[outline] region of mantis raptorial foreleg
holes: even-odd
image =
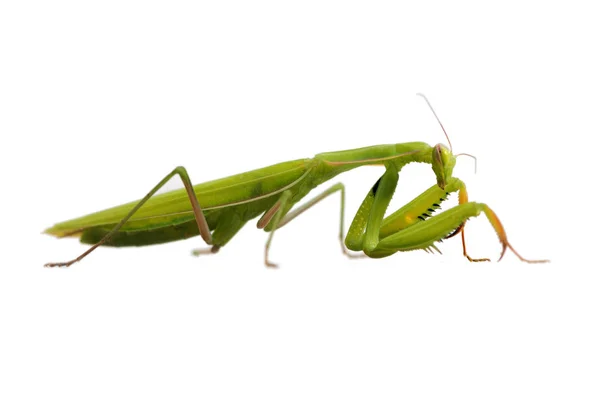
[[[435,242],[444,238],[457,227],[466,222],[469,218],[478,216],[482,211],[494,229],[502,245],[502,251],[499,260],[503,258],[506,248],[510,248],[513,253],[522,261],[530,263],[538,263],[547,262],[547,260],[528,260],[519,255],[508,241],[505,231],[496,214],[485,204],[481,203],[469,202],[450,209],[419,223],[397,232],[381,240],[378,245],[376,251],[390,252],[391,251],[404,251],[429,247]],[[471,261],[481,261],[472,259],[467,255],[465,249],[465,256]]]
[[[352,250],[363,250],[368,256],[377,258],[388,256],[396,252],[421,249],[427,250],[431,248],[436,249],[435,242],[454,235],[460,230],[463,236],[463,254],[471,261],[482,261],[486,259],[472,259],[466,252],[463,227],[468,218],[478,216],[481,212],[485,214],[495,231],[502,245],[501,259],[507,247],[524,262],[546,262],[546,260],[528,260],[519,255],[509,243],[503,227],[496,215],[487,205],[481,203],[467,202],[467,193],[464,183],[455,177],[448,180],[444,191],[436,184],[382,221],[382,217],[388,205],[397,183],[397,172],[389,167],[365,198],[350,228],[345,244]],[[431,215],[448,194],[459,190],[459,205],[451,209],[434,216]]]
[[[286,204],[283,204],[284,196],[260,218],[257,224],[257,228],[262,229],[268,226],[273,219],[272,227],[265,250],[265,263],[269,266],[275,266],[268,261],[268,252],[274,231],[286,225],[304,212],[315,205],[336,192],[340,192],[340,213],[339,238],[342,251],[348,257],[353,258],[364,257],[364,254],[356,254],[350,253],[344,244],[344,232],[345,202],[345,186],[341,183],[337,183],[318,195],[303,204],[281,216],[278,223],[276,221],[277,213],[281,210],[286,210]]]
[[[457,178],[453,178],[449,180],[446,190],[442,190],[438,185],[434,185],[401,208],[383,220],[382,228],[380,232],[380,238],[384,238],[419,221],[423,221],[432,216],[430,215],[440,208],[440,203],[444,201],[448,195],[452,192],[458,191],[459,204],[463,204],[468,203],[468,196],[465,184]],[[461,232],[463,250],[463,254],[470,262],[491,261],[487,258],[473,259],[467,254],[464,228],[466,220],[455,230],[444,238],[450,238]]]
[[[380,230],[385,213],[397,185],[398,179],[398,172],[394,166],[388,166],[385,172],[379,179],[368,193],[358,210],[352,222],[345,240],[345,243],[348,249],[356,251],[363,251],[371,257],[375,256],[373,252],[377,246],[379,240]],[[381,258],[394,252],[379,255]]]
[[[440,203],[445,200],[449,193],[464,188],[464,184],[454,177],[448,182],[447,191],[442,189],[438,185],[434,185],[383,220],[383,216],[396,189],[398,178],[398,173],[394,166],[388,166],[383,174],[366,196],[357,213],[350,227],[345,243],[352,250],[363,251],[369,256],[375,258],[385,257],[402,250],[408,250],[408,248],[383,248],[380,244],[381,240],[397,232],[403,232],[414,225],[421,225],[435,210],[440,208]],[[428,244],[422,243],[413,249],[422,249],[427,251],[431,248],[439,251],[434,245],[435,240],[430,240]],[[448,236],[454,230],[458,231],[459,224],[455,224],[451,230],[445,233],[438,233],[438,240]]]
[[[109,232],[99,241],[75,259],[66,262],[52,263],[45,264],[46,267],[52,267],[63,266],[67,267],[81,260],[97,248],[108,241],[114,234],[120,230],[123,226],[150,198],[175,175],[179,175],[184,185],[192,206],[195,219],[197,223],[200,234],[203,240],[208,244],[212,244],[212,238],[209,227],[193,189],[193,186],[185,168],[181,166],[177,167],[157,184],[144,198],[140,200],[124,218]]]

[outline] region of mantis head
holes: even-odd
[[[433,147],[432,154],[432,168],[436,176],[438,186],[443,190],[445,190],[447,180],[452,177],[453,170],[456,163],[456,156],[453,155],[452,151],[442,144],[438,144]]]

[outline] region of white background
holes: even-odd
[[[597,230],[599,72],[597,11],[586,2],[501,2],[492,7],[481,2],[265,2],[121,2],[3,2],[0,8],[0,119],[2,178],[2,260],[0,272],[0,397],[7,399],[196,398],[327,399],[331,398],[592,399],[600,398],[599,277],[595,238]],[[488,203],[499,215],[514,246],[526,257],[552,259],[549,265],[527,265],[508,252],[501,263],[469,264],[463,257],[459,238],[441,244],[444,256],[405,252],[382,260],[348,260],[340,254],[337,236],[339,198],[330,198],[275,235],[271,255],[281,268],[271,271],[261,263],[266,234],[250,223],[219,255],[195,259],[188,252],[203,244],[199,238],[150,248],[101,249],[70,269],[42,269],[43,262],[68,260],[86,249],[75,240],[57,240],[39,233],[54,223],[141,197],[177,164],[186,166],[194,183],[317,153],[377,144],[416,141],[446,143],[438,124],[416,92],[426,92],[450,135],[455,152],[469,152],[479,157],[477,175],[469,158],[460,158],[454,173],[467,183],[471,199]],[[348,187],[347,223],[382,170],[367,167],[339,176]],[[394,209],[436,181],[428,165],[410,165],[401,174]],[[500,245],[482,216],[466,226],[471,255],[498,258]]]

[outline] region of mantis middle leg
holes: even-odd
[[[288,212],[289,209],[288,204],[290,200],[291,194],[284,192],[280,198],[259,220],[256,228],[270,230],[269,238],[265,246],[265,264],[273,268],[277,265],[269,261],[268,255],[273,236],[275,231],[290,222],[304,212],[324,199],[339,191],[341,198],[340,211],[339,238],[342,251],[348,257],[353,258],[365,256],[350,253],[343,242],[344,232],[345,200],[345,186],[341,183],[337,183],[326,190],[295,209]]]

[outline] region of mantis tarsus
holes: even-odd
[[[346,250],[361,251],[367,256],[377,258],[389,256],[397,252],[421,249],[429,252],[438,251],[435,242],[461,234],[464,256],[470,261],[490,261],[470,257],[466,250],[464,227],[467,220],[483,212],[494,229],[502,245],[501,260],[508,247],[520,260],[527,262],[544,262],[548,260],[528,260],[519,255],[508,241],[504,228],[496,215],[485,203],[469,202],[465,183],[451,175],[456,162],[448,136],[428,100],[422,94],[446,135],[450,148],[440,144],[433,146],[420,142],[380,145],[343,151],[320,153],[310,159],[298,159],[193,186],[185,168],[177,167],[156,185],[142,200],[126,204],[57,224],[43,232],[58,237],[80,237],[81,242],[93,246],[72,261],[45,264],[50,267],[70,265],[81,260],[99,246],[141,246],[168,242],[188,238],[199,234],[210,247],[192,251],[195,255],[217,252],[249,221],[261,215],[256,226],[270,233],[263,253],[266,266],[275,266],[269,259],[268,255],[274,232],[329,195],[339,192],[341,197],[341,208],[339,236],[343,253],[351,257],[356,255]],[[365,165],[380,165],[385,167],[385,172],[369,191],[358,210],[344,239],[344,219],[345,189],[339,182],[292,211],[292,207],[316,187],[343,172]],[[386,218],[385,213],[396,188],[399,171],[410,162],[430,163],[438,182]],[[176,174],[184,183],[184,188],[156,195],[157,191]],[[451,192],[458,192],[459,205],[435,215],[441,204]]]

